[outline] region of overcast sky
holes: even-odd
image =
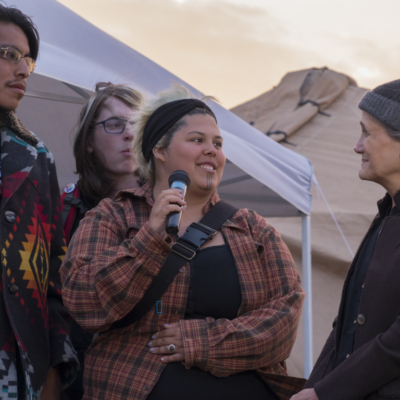
[[[227,109],[244,102],[270,89],[277,84],[286,72],[305,68],[325,66],[351,76],[363,87],[372,88],[387,81],[400,78],[400,0],[273,0],[57,0],[95,25],[156,62],[206,94],[215,95]]]

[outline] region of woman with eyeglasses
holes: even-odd
[[[117,85],[101,82],[96,85],[95,93],[81,111],[74,143],[74,154],[76,162],[76,171],[79,176],[77,184],[68,184],[62,196],[62,212],[65,236],[68,244],[87,211],[93,208],[104,198],[111,198],[120,190],[130,189],[139,187],[136,161],[132,149],[132,142],[134,138],[134,128],[132,120],[137,111],[142,99],[141,94],[127,85]],[[72,400],[80,400],[83,395],[83,387],[82,383],[84,360],[84,353],[93,340],[93,335],[84,330],[73,320],[71,331],[71,338],[79,358],[81,369],[77,379],[63,394],[64,398]]]
[[[217,188],[221,180],[226,160],[223,150],[223,136],[218,127],[215,114],[203,101],[196,99],[186,88],[176,85],[143,104],[139,112],[134,146],[141,174],[147,183],[137,189],[123,190],[112,200],[106,199],[83,220],[72,240],[61,268],[64,302],[71,313],[86,329],[102,332],[86,353],[85,399],[142,400],[287,400],[304,386],[304,380],[287,376],[285,364],[295,340],[304,295],[297,270],[290,253],[277,231],[255,212],[247,209],[236,210],[219,201]],[[171,175],[184,180],[185,174],[176,170],[184,170],[191,177],[185,198],[178,189],[170,188],[169,182]],[[166,221],[172,212],[182,212],[178,235],[166,233]],[[149,302],[148,294],[161,285],[162,293],[156,290]]]

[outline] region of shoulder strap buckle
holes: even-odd
[[[189,261],[193,259],[196,255],[196,251],[190,249],[177,241],[171,248],[171,251],[175,253]],[[183,252],[181,248],[185,249],[183,250]]]
[[[208,233],[210,237],[208,238],[210,239],[217,234],[217,231],[203,224],[196,222],[195,222],[191,224],[189,228],[192,226],[196,228],[197,229],[203,230],[204,233]]]
[[[195,247],[198,250],[203,244],[212,239],[212,237],[216,235],[217,231],[202,224],[195,222],[188,227],[186,231],[178,241],[183,241],[190,245]]]
[[[80,207],[79,206],[82,202],[82,200],[74,197],[72,192],[70,193],[66,194],[68,195],[64,198],[64,203],[70,205],[72,205],[76,207]]]
[[[207,226],[200,223],[194,222],[188,227],[186,231],[171,248],[172,251],[187,260],[193,259],[200,248],[204,244],[217,234],[217,231]]]

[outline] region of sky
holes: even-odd
[[[205,94],[217,97],[223,106],[230,108],[254,98],[276,86],[286,72],[315,67],[327,67],[355,78],[359,86],[371,89],[382,83],[400,78],[400,0],[278,0],[66,0],[57,1],[78,14],[99,28],[161,65]]]

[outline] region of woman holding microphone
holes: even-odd
[[[147,183],[141,188],[122,191],[114,200],[104,199],[98,207],[88,212],[72,239],[62,267],[63,293],[64,301],[73,316],[85,329],[95,332],[103,331],[87,352],[84,383],[86,399],[206,399],[286,399],[302,388],[303,380],[288,377],[284,361],[289,355],[295,339],[304,293],[301,288],[298,272],[287,248],[276,231],[261,217],[251,210],[239,209],[190,257],[185,256],[179,271],[168,284],[163,295],[158,299],[163,308],[154,303],[140,318],[129,323],[120,323],[142,305],[141,301],[164,272],[163,265],[178,253],[176,243],[186,237],[186,231],[218,209],[220,203],[216,189],[221,180],[226,159],[223,150],[223,140],[213,113],[204,102],[196,99],[183,87],[175,86],[143,104],[139,112],[134,144],[141,175]],[[175,170],[183,170],[190,176],[190,183],[184,199],[180,190],[169,188],[168,179]],[[171,212],[183,212],[178,235],[166,235],[166,220]]]

